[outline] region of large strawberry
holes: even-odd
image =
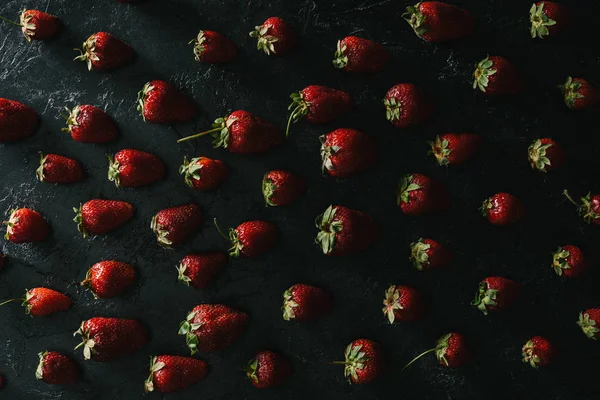
[[[283,206],[288,205],[294,202],[307,191],[307,181],[302,177],[287,171],[279,170],[274,170],[266,173],[263,178],[262,185],[262,191],[266,204],[270,206]]]
[[[413,6],[408,6],[405,13],[401,16],[410,24],[416,35],[425,41],[433,43],[445,42],[460,39],[469,36],[473,32],[474,26],[474,20],[470,13],[453,5],[435,1],[422,1]]]
[[[574,110],[580,110],[589,108],[597,104],[600,99],[600,91],[590,84],[587,80],[580,78],[573,78],[569,76],[564,84],[558,86],[562,93],[564,98],[564,101],[567,107]]]
[[[378,156],[378,152],[377,147],[374,141],[369,135],[357,130],[346,128],[341,128],[327,134],[319,137],[321,144],[322,171],[327,173],[332,176],[339,178],[347,178],[359,172],[367,170],[373,167],[377,160]]]
[[[257,49],[263,51],[268,55],[274,54],[277,55],[283,55],[288,53],[296,47],[298,40],[298,35],[292,26],[280,18],[276,17],[270,17],[261,26],[255,26],[255,30],[248,33],[252,37],[257,38]]]
[[[208,30],[200,30],[196,38],[189,43],[194,45],[193,50],[195,56],[195,60],[201,63],[216,64],[232,62],[237,57],[237,50],[235,44],[227,37],[217,32]]]
[[[143,347],[148,342],[148,333],[146,327],[138,321],[129,319],[96,317],[82,322],[81,326],[73,335],[82,335],[82,341],[76,348],[83,347],[83,353],[86,360],[92,359],[98,362],[105,362],[117,360],[135,352]]]
[[[20,14],[18,23],[4,17],[0,16],[0,19],[20,27],[24,35],[29,42],[33,40],[46,40],[56,35],[60,31],[61,23],[57,17],[38,10],[23,10]]]
[[[364,251],[373,245],[379,236],[379,228],[371,217],[363,212],[337,205],[330,205],[325,212],[317,217],[315,223],[319,231],[315,241],[326,255],[334,255],[339,256],[355,254]]]
[[[440,166],[459,165],[464,163],[472,158],[480,149],[482,140],[480,135],[469,133],[447,133],[436,136],[435,141],[428,143],[431,147],[430,155],[432,153]]]
[[[406,215],[419,215],[429,213],[446,211],[450,205],[449,195],[445,188],[439,182],[421,174],[415,173],[403,176],[397,187],[396,196],[397,204]]]
[[[410,244],[410,254],[409,259],[414,266],[419,270],[435,269],[447,265],[453,261],[454,255],[450,249],[435,240],[427,238],[426,239],[420,238],[417,241]]]
[[[119,134],[119,129],[111,117],[104,111],[96,107],[89,105],[79,105],[70,110],[67,107],[66,109],[69,114],[64,116],[67,121],[67,127],[61,129],[63,131],[68,132],[75,141],[86,143],[94,143],[98,144],[105,143],[115,140]]]
[[[478,63],[473,75],[474,76],[473,89],[478,89],[487,95],[499,95],[504,96],[520,94],[525,88],[524,80],[521,74],[511,62],[505,58],[500,56],[488,56]]]
[[[331,293],[321,288],[304,284],[295,284],[285,291],[283,295],[283,303],[282,307],[283,315],[283,319],[287,321],[293,320],[302,322],[317,319],[322,317],[329,313],[333,307],[333,297]]]
[[[172,207],[161,210],[152,218],[151,224],[151,228],[156,235],[158,243],[161,247],[170,248],[181,245],[186,240],[199,230],[203,222],[203,213],[195,203],[185,205]]]
[[[138,94],[138,104],[137,109],[143,117],[144,121],[159,124],[168,124],[185,122],[194,118],[198,112],[196,104],[186,95],[173,85],[167,82],[160,80],[154,80],[145,84],[143,88]]]
[[[600,225],[600,194],[593,194],[589,193],[585,196],[580,198],[581,204],[578,204],[570,195],[567,190],[564,190],[563,193],[567,198],[570,202],[577,206],[579,213],[582,217],[586,223],[590,223]]]
[[[556,142],[550,138],[543,138],[541,139],[537,139],[528,147],[528,158],[532,168],[542,172],[547,172],[555,170],[561,167],[566,162],[566,151]]]
[[[406,83],[401,83],[390,88],[384,97],[383,101],[386,111],[386,118],[397,127],[401,128],[405,128],[421,124],[425,122],[430,118],[433,111],[433,104],[431,100],[424,90],[414,84]]]
[[[79,367],[75,361],[66,355],[56,352],[50,351],[39,353],[39,363],[37,367],[35,375],[37,379],[49,384],[53,384],[66,385],[73,384],[79,381],[81,373]]]
[[[531,367],[536,368],[543,366],[549,365],[553,360],[555,358],[556,352],[554,345],[547,339],[541,336],[534,336],[527,341],[522,348],[522,352],[523,362],[528,363]]]
[[[390,324],[392,324],[396,321],[409,322],[417,320],[421,318],[425,309],[424,298],[422,294],[417,290],[408,286],[392,285],[386,290],[383,302],[384,306],[382,310]]]
[[[130,220],[133,216],[135,210],[132,204],[123,201],[94,199],[87,202],[78,208],[73,208],[76,215],[73,220],[77,225],[79,231],[85,238],[91,235],[102,235],[114,230]]]
[[[0,143],[15,142],[24,139],[33,135],[37,128],[39,121],[37,113],[31,108],[19,102],[3,98],[0,98]]]
[[[580,248],[572,245],[558,246],[557,251],[553,253],[553,258],[552,267],[557,275],[571,278],[576,277],[588,269],[591,264]]]
[[[530,33],[532,38],[538,38],[542,39],[546,36],[550,37],[555,36],[563,32],[568,26],[570,22],[570,12],[566,7],[558,3],[550,1],[540,1],[532,5],[530,9],[530,24],[531,22]]]
[[[65,311],[69,309],[72,303],[69,297],[63,294],[48,288],[38,287],[26,291],[25,296],[22,298],[11,299],[0,303],[0,306],[15,301],[22,301],[22,304],[25,309],[26,314],[37,317],[44,317],[59,312]]]
[[[435,347],[425,351],[409,362],[403,369],[407,368],[416,361],[425,355],[430,353],[435,352],[436,357],[442,366],[451,368],[455,368],[465,365],[470,359],[470,354],[465,337],[461,333],[451,332],[439,338],[436,343]]]
[[[374,73],[382,71],[386,66],[390,58],[390,55],[386,48],[380,44],[368,39],[361,38],[354,36],[348,36],[337,42],[337,48],[334,57],[333,66],[346,72],[365,73]]]
[[[87,271],[85,279],[81,283],[82,286],[87,286],[92,292],[96,298],[111,298],[121,294],[135,283],[137,273],[132,265],[122,262],[109,260],[99,262],[95,264]]]
[[[525,214],[525,209],[520,199],[513,195],[508,193],[500,192],[502,193],[497,193],[485,200],[480,208],[482,215],[487,218],[490,223],[497,226],[505,226],[510,225],[522,219]]]
[[[292,375],[292,366],[288,359],[280,354],[269,350],[265,350],[257,353],[254,358],[249,361],[245,371],[248,377],[256,388],[263,389],[278,386],[284,383]]]
[[[117,187],[133,188],[147,185],[155,182],[163,178],[165,174],[165,166],[161,159],[150,153],[134,149],[125,149],[118,152],[113,156],[108,156],[109,162],[108,179],[114,182]]]
[[[596,340],[600,338],[600,308],[591,308],[579,314],[579,319],[577,324],[581,329],[586,336],[591,339]]]
[[[203,361],[189,357],[165,355],[160,355],[151,358],[149,370],[150,374],[144,384],[144,388],[146,392],[156,391],[162,393],[169,393],[181,390],[193,385],[202,380],[208,372],[208,365]]]
[[[189,162],[186,156],[182,165],[180,166],[179,173],[184,175],[184,181],[189,187],[200,190],[214,190],[224,182],[229,175],[229,168],[223,161],[219,160],[211,159],[207,157],[199,157],[193,158]]]
[[[10,212],[9,220],[3,223],[8,227],[4,238],[18,244],[21,243],[45,241],[49,234],[49,228],[47,223],[43,217],[39,212],[26,208],[22,208],[18,209],[12,209]]]
[[[177,268],[178,274],[178,280],[189,286],[190,285],[198,289],[202,289],[206,287],[213,281],[215,277],[225,266],[228,260],[227,255],[223,252],[214,251],[198,254],[188,254],[183,258]]]
[[[345,354],[345,360],[333,362],[333,364],[340,364],[344,365],[344,375],[350,384],[363,384],[370,383],[374,381],[386,372],[388,365],[387,358],[382,348],[378,343],[368,339],[357,339],[352,342],[346,347]]]
[[[265,221],[257,220],[247,221],[241,224],[236,229],[230,228],[227,236],[219,227],[215,218],[214,220],[215,226],[221,235],[227,240],[231,242],[231,246],[229,250],[229,255],[234,257],[243,256],[249,258],[256,258],[261,256],[273,247],[277,240],[279,235],[278,231],[275,225]]]
[[[46,154],[40,153],[40,165],[36,171],[36,176],[39,181],[60,184],[67,184],[77,182],[83,179],[84,173],[82,166],[77,160],[56,154]]]
[[[515,282],[509,279],[501,277],[492,276],[486,278],[480,282],[478,290],[474,299],[471,304],[486,315],[490,312],[496,312],[504,310],[512,306],[519,295],[520,291],[519,285]]]
[[[73,60],[85,61],[89,70],[104,71],[120,67],[131,62],[134,56],[134,52],[131,47],[119,39],[107,32],[99,32],[90,36],[83,44],[81,50],[77,49],[81,54]]]

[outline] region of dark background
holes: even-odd
[[[464,41],[438,46],[420,41],[400,16],[407,1],[211,1],[153,0],[135,6],[106,1],[26,1],[27,8],[37,8],[59,16],[65,25],[62,35],[48,42],[28,44],[18,28],[0,23],[0,96],[24,102],[41,114],[43,123],[35,136],[18,144],[0,145],[0,211],[24,206],[39,210],[51,224],[52,235],[45,243],[20,245],[0,241],[1,248],[12,260],[0,277],[0,298],[20,297],[26,288],[47,286],[67,293],[75,301],[71,310],[48,318],[29,318],[16,303],[0,308],[0,370],[6,380],[0,399],[140,399],[151,354],[189,354],[183,337],[177,335],[178,324],[197,303],[224,303],[247,311],[253,320],[243,338],[222,352],[199,355],[210,364],[210,373],[203,382],[170,398],[185,399],[367,399],[596,399],[600,394],[598,378],[600,347],[583,335],[575,323],[581,310],[598,305],[597,270],[578,280],[564,281],[551,270],[551,253],[561,244],[578,244],[593,257],[598,255],[598,227],[586,226],[560,192],[567,187],[576,195],[599,190],[596,112],[578,113],[567,110],[556,87],[570,75],[600,84],[596,27],[600,2],[570,0],[575,22],[569,34],[561,39],[531,40],[528,31],[528,11],[532,2],[454,1],[470,10],[477,20],[477,34]],[[230,110],[246,109],[284,128],[290,93],[313,83],[349,90],[358,105],[355,113],[326,127],[297,123],[286,146],[262,156],[244,157],[211,147],[208,137],[178,145],[175,138],[199,131]],[[264,219],[278,225],[282,236],[276,248],[260,260],[233,259],[209,290],[197,291],[177,283],[175,265],[188,252],[228,247],[211,224],[215,216],[223,226],[234,226],[248,219]],[[134,356],[109,364],[84,361],[81,352],[71,350],[80,340],[71,336],[83,320],[97,315],[137,318],[149,326],[153,340]],[[383,235],[372,251],[353,258],[327,258],[314,243],[314,218],[332,203],[367,211],[381,224]],[[381,159],[376,169],[344,181],[321,176],[318,136],[339,127],[360,128],[378,140]],[[136,95],[146,81],[163,78],[180,86],[194,98],[203,111],[193,123],[169,127],[144,123],[135,109]],[[400,175],[419,171],[443,181],[453,196],[453,208],[447,215],[415,218],[403,215],[395,204],[394,189]],[[408,81],[424,86],[437,101],[434,119],[422,128],[400,132],[387,122],[381,101],[389,86]],[[168,177],[162,182],[143,189],[117,189],[107,178],[106,154],[130,147],[153,152],[168,163]],[[473,68],[486,54],[507,56],[528,75],[528,92],[516,99],[488,99],[471,89]],[[161,208],[196,201],[206,212],[205,226],[195,239],[174,252],[159,248],[149,227],[151,217]],[[327,364],[342,357],[347,344],[360,336],[380,341],[388,353],[393,367],[384,378],[369,386],[350,386],[344,380],[342,367]],[[136,208],[135,219],[111,235],[83,240],[72,221],[72,207],[97,197],[130,201]],[[330,66],[337,40],[352,33],[384,43],[393,56],[387,70],[374,76],[348,75]],[[77,143],[59,129],[65,125],[58,111],[79,104],[93,104],[109,111],[123,132],[118,142],[100,146]],[[134,64],[110,73],[87,72],[84,63],[72,62],[74,51],[91,33],[106,30],[132,45],[139,56]],[[280,310],[282,291],[298,281],[322,286],[334,292],[338,304],[331,316],[312,324],[285,323]],[[97,300],[76,286],[91,265],[107,258],[133,263],[141,275],[136,288],[113,300]],[[479,132],[487,142],[479,158],[461,168],[440,168],[427,154],[427,142],[440,132]],[[390,283],[412,285],[430,295],[432,310],[422,322],[389,326],[381,312],[384,291]],[[289,355],[296,373],[283,387],[265,391],[254,389],[241,370],[254,352],[267,347]],[[524,293],[518,307],[504,314],[485,316],[469,305],[481,278],[497,274],[521,282]],[[299,172],[308,178],[311,190],[299,203],[287,208],[265,208],[260,189],[263,173],[275,167]],[[302,45],[287,58],[269,57],[258,51],[248,32],[274,14],[288,20],[302,35]],[[457,370],[442,369],[431,354],[400,375],[401,366],[432,345],[440,335],[455,330],[465,333],[472,345],[476,362]],[[231,178],[215,193],[200,193],[187,188],[177,170],[185,155],[219,158],[231,165]],[[84,381],[70,388],[54,387],[34,379],[38,351],[57,350],[74,356],[84,369]],[[212,29],[227,34],[240,48],[238,60],[224,67],[196,64],[189,41],[202,29]],[[39,150],[80,159],[88,173],[86,181],[70,186],[56,186],[35,181]],[[507,229],[494,228],[477,212],[483,199],[502,190],[520,196],[527,208],[527,219]],[[419,273],[408,262],[408,244],[421,235],[447,243],[457,254],[456,263],[447,269]],[[525,155],[532,139],[553,136],[569,151],[569,165],[549,175],[531,171]],[[534,370],[521,362],[521,347],[531,335],[548,336],[560,350],[560,358],[549,368]],[[0,14],[16,19],[23,1],[4,1]]]

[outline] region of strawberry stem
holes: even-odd
[[[580,206],[570,195],[566,189],[563,192],[563,193],[571,203],[578,207]]]
[[[298,109],[299,110],[302,106],[303,105],[298,105],[291,113],[288,119],[288,120],[286,128],[286,137],[288,137],[290,132],[289,133],[290,127],[292,122],[296,122]]]
[[[415,362],[422,357],[427,354],[435,351],[439,348],[436,347],[428,350],[427,350],[420,354],[403,367],[401,371],[403,371],[406,369]]]
[[[177,143],[181,143],[181,142],[196,138],[209,134],[223,130],[223,127],[216,127],[218,128],[214,128],[207,131],[196,134],[182,138],[178,140],[177,139]]]
[[[3,20],[9,23],[17,26],[22,27],[22,25],[18,23],[6,18],[2,16],[0,16],[0,20]]]
[[[21,301],[24,299],[20,298],[14,298],[9,300],[8,300],[1,303],[0,302],[0,306],[2,306],[9,303],[16,301]]]
[[[214,219],[214,225],[215,225],[217,230],[222,237],[223,237],[228,241],[230,241],[230,239],[228,235],[224,234],[224,233],[219,226],[215,217]]]

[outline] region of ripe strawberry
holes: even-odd
[[[73,335],[82,335],[82,342],[75,349],[83,346],[84,359],[88,360],[91,359],[98,362],[106,362],[116,360],[135,352],[143,347],[148,342],[148,334],[147,330],[143,324],[135,320],[118,318],[110,318],[96,317],[82,322],[80,327]]]
[[[87,286],[92,292],[96,298],[111,298],[119,295],[135,283],[136,279],[136,272],[133,266],[124,262],[114,261],[102,261],[95,264],[87,271],[85,280],[81,282],[81,286]]]
[[[77,223],[78,230],[85,238],[91,235],[100,235],[105,234],[117,228],[130,220],[133,216],[135,208],[130,203],[114,200],[105,200],[95,199],[87,202],[78,208],[73,208],[76,215],[73,221]]]
[[[432,239],[425,239],[419,238],[417,241],[410,244],[411,252],[409,259],[414,266],[419,270],[424,270],[433,269],[445,266],[452,262],[454,258],[454,254],[445,246]]]
[[[111,117],[101,109],[90,105],[79,105],[72,110],[66,109],[69,114],[65,117],[67,120],[67,127],[62,129],[62,131],[68,132],[75,141],[86,143],[93,143],[97,144],[106,143],[115,140],[119,134],[119,129]]]
[[[398,205],[405,214],[410,215],[419,215],[429,213],[446,211],[450,204],[449,195],[445,188],[439,182],[421,174],[416,173],[403,176],[398,185],[396,195]]]
[[[528,158],[532,168],[542,172],[547,172],[555,170],[561,167],[566,162],[566,153],[560,145],[551,138],[543,138],[541,139],[537,139],[528,147]]]
[[[76,160],[55,154],[49,154],[45,155],[40,153],[41,158],[39,167],[36,171],[36,176],[39,181],[52,183],[63,184],[74,183],[82,180],[84,176],[84,172],[80,163]]]
[[[7,227],[7,231],[4,238],[18,244],[22,243],[43,241],[49,236],[49,228],[47,223],[39,212],[26,208],[21,208],[19,209],[12,209],[10,212],[10,216],[8,221],[3,222]]]
[[[293,320],[301,322],[308,321],[321,318],[327,314],[332,310],[334,303],[331,293],[318,287],[302,284],[295,284],[285,291],[283,295],[283,304],[282,308],[283,314],[283,319],[287,321]]]
[[[38,10],[23,10],[19,17],[19,22],[15,22],[0,15],[0,19],[13,25],[20,27],[26,39],[30,42],[33,40],[43,40],[48,39],[57,34],[61,26],[60,20],[54,16]]]
[[[540,1],[532,5],[530,11],[530,18],[531,26],[530,31],[532,39],[537,37],[542,39],[546,36],[555,36],[563,32],[570,22],[570,13],[568,9],[560,4],[555,2],[545,1]]]
[[[262,50],[268,55],[274,54],[277,55],[283,55],[288,53],[296,47],[298,40],[298,35],[292,26],[280,18],[276,17],[270,17],[261,26],[255,26],[255,30],[249,33],[250,36],[258,39],[257,44],[257,49]]]
[[[145,392],[151,392],[155,390],[161,393],[169,393],[184,389],[197,383],[205,377],[208,371],[208,365],[203,361],[188,357],[164,355],[160,355],[151,358],[150,367],[150,374],[144,385]]]
[[[24,139],[33,135],[37,128],[39,121],[37,113],[31,108],[19,102],[3,98],[0,98],[0,143],[15,142]]]
[[[522,349],[523,362],[528,363],[534,368],[538,368],[540,366],[545,366],[551,363],[555,356],[556,351],[553,344],[546,338],[539,336],[534,336],[526,342]]]
[[[361,38],[354,36],[348,36],[337,42],[337,48],[334,57],[333,64],[335,68],[341,69],[346,72],[365,73],[374,73],[382,71],[386,66],[391,56],[384,46],[368,39]]]
[[[103,71],[121,67],[131,62],[134,57],[134,52],[131,47],[119,39],[107,32],[99,32],[90,36],[83,44],[81,49],[75,49],[82,53],[73,60],[85,61],[89,70]]]
[[[194,118],[198,112],[196,104],[186,95],[173,85],[164,81],[158,80],[154,80],[145,84],[143,88],[138,94],[138,104],[137,109],[140,113],[146,122],[161,124],[168,124],[185,122]]]
[[[0,253],[0,272],[5,268],[8,263],[8,256],[1,252]]]
[[[257,220],[244,222],[234,229],[232,228],[229,229],[229,235],[226,235],[219,227],[215,218],[214,220],[215,226],[219,232],[225,239],[230,241],[232,245],[229,250],[229,255],[235,257],[242,255],[248,258],[258,258],[274,246],[278,238],[279,234],[275,225],[264,221]]]
[[[345,361],[333,362],[333,364],[340,364],[344,365],[344,375],[350,384],[362,384],[371,383],[385,373],[388,367],[388,362],[383,350],[379,344],[369,339],[357,339],[349,344],[346,348],[345,353]]]
[[[315,223],[317,228],[320,230],[315,241],[321,248],[324,254],[339,256],[355,254],[366,250],[373,245],[379,236],[379,228],[371,217],[365,213],[341,206],[330,205],[325,212],[317,217]]]
[[[579,314],[579,319],[577,323],[580,327],[586,336],[591,339],[596,340],[600,338],[600,308],[593,308]]]
[[[168,248],[179,246],[186,240],[199,230],[203,222],[203,213],[195,203],[185,205],[172,207],[161,210],[152,218],[151,227],[157,237],[158,244],[163,247]]]
[[[520,220],[525,214],[525,209],[521,201],[516,196],[506,193],[501,192],[494,195],[484,201],[480,209],[483,216],[487,218],[490,223],[497,226],[506,226],[514,223]]]
[[[600,92],[587,81],[581,78],[573,78],[569,76],[564,85],[559,85],[558,87],[562,92],[566,106],[573,110],[580,110],[589,108],[597,104],[600,99]]]
[[[586,223],[600,224],[600,194],[593,194],[589,193],[585,196],[580,198],[582,204],[579,204],[572,199],[567,190],[564,190],[563,193],[569,201],[578,207],[579,214],[581,215]]]
[[[423,295],[415,289],[408,286],[392,285],[386,290],[383,302],[383,313],[387,318],[391,325],[396,321],[409,322],[417,320],[421,318],[425,308]]]
[[[498,96],[515,95],[521,93],[525,87],[524,79],[510,61],[503,57],[499,56],[488,56],[479,62],[474,72],[474,76],[473,89],[478,89],[482,92],[488,95]]]
[[[426,41],[432,43],[438,43],[460,39],[471,35],[474,28],[474,20],[469,12],[452,5],[435,1],[422,1],[413,6],[408,6],[405,13],[401,16],[410,24],[417,36]]]
[[[177,268],[178,274],[178,279],[186,285],[190,285],[197,289],[202,289],[208,286],[219,272],[226,266],[228,258],[226,254],[222,252],[208,252],[200,254],[189,254],[184,257]]]
[[[563,246],[559,246],[557,251],[553,255],[553,261],[552,266],[557,275],[572,278],[579,276],[583,272],[588,269],[590,265],[589,261],[580,248],[570,245],[565,245]]]
[[[41,287],[27,290],[24,297],[7,300],[0,304],[0,306],[7,304],[14,301],[21,301],[26,313],[35,317],[41,317],[48,316],[55,313],[68,310],[72,303],[69,297],[63,294],[53,290]]]
[[[237,50],[235,44],[227,37],[217,32],[208,30],[200,30],[196,38],[189,43],[194,45],[193,51],[195,56],[195,60],[201,63],[215,64],[232,62],[236,58],[237,54]]]
[[[143,151],[132,149],[125,149],[118,152],[114,156],[108,156],[109,162],[108,179],[114,182],[117,187],[133,188],[147,185],[155,182],[163,178],[165,174],[165,166],[161,159],[154,155]]]
[[[479,309],[485,315],[487,315],[489,311],[496,312],[510,308],[520,294],[520,286],[515,282],[507,278],[491,276],[486,278],[480,282],[478,291],[474,299],[471,304]]]
[[[206,157],[199,157],[193,158],[189,162],[185,156],[184,161],[179,170],[180,174],[184,175],[184,180],[187,185],[192,188],[202,190],[214,190],[222,184],[227,178],[229,174],[229,168],[223,161],[211,159]]]
[[[35,373],[36,378],[50,384],[67,385],[77,383],[80,379],[80,369],[74,360],[67,356],[57,352],[50,352],[46,351],[38,354],[40,360]]]
[[[384,98],[383,103],[386,109],[386,118],[397,127],[401,128],[405,128],[421,124],[427,121],[431,116],[433,109],[433,105],[428,95],[420,88],[415,85],[407,83],[402,83],[396,85],[389,89]]]
[[[321,144],[322,172],[338,178],[347,178],[359,172],[367,170],[373,167],[377,160],[378,156],[377,146],[371,137],[357,130],[346,128],[341,128],[327,134],[319,137]]]
[[[265,350],[257,353],[254,358],[250,360],[245,370],[248,377],[256,388],[263,389],[278,386],[284,383],[292,375],[292,366],[288,359],[276,352]]]
[[[262,185],[262,191],[266,204],[270,206],[285,206],[294,202],[307,191],[307,181],[302,177],[287,171],[279,170],[274,170],[266,173],[263,178]]]
[[[178,334],[186,336],[186,342],[193,356],[197,351],[206,352],[214,352],[223,349],[231,344],[243,334],[249,321],[249,315],[245,313],[224,305],[218,304],[204,304],[196,306],[187,316],[186,320],[181,323]]]
[[[442,366],[451,368],[455,368],[465,365],[470,359],[470,354],[465,337],[461,333],[451,332],[438,339],[434,348],[425,351],[409,362],[403,369],[407,368],[421,357],[432,352],[435,352],[436,357]]]
[[[435,142],[429,142],[431,149],[430,154],[433,154],[440,166],[459,165],[471,159],[479,150],[482,140],[480,135],[468,133],[447,133],[436,136]]]

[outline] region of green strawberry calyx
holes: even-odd
[[[593,209],[593,206],[591,202],[591,195],[590,191],[585,197],[581,197],[581,204],[578,204],[570,195],[567,190],[564,190],[563,193],[571,203],[578,207],[579,214],[581,215],[586,223],[591,223],[596,219],[600,218],[600,214],[595,212]]]
[[[489,214],[489,211],[494,207],[493,203],[492,198],[488,198],[483,202],[481,207],[479,209],[483,216],[487,218]]]
[[[67,127],[61,128],[61,131],[69,133],[71,133],[72,128],[80,125],[77,121],[80,113],[80,106],[76,106],[71,110],[67,107],[65,107],[67,114],[60,113],[61,116],[66,119],[67,123]]]
[[[39,358],[39,362],[35,373],[36,379],[41,380],[43,379],[44,357],[45,358],[48,353],[48,351],[44,351],[46,352],[42,352],[38,353]]]
[[[579,313],[579,319],[577,323],[581,328],[583,332],[587,337],[591,339],[596,340],[597,333],[600,332],[598,325],[595,320],[591,319],[588,313]]]
[[[288,120],[286,130],[286,137],[289,136],[291,124],[297,122],[308,114],[311,103],[305,100],[301,91],[299,92],[295,92],[290,95],[292,102],[287,109],[292,111]]]
[[[552,266],[557,275],[561,276],[564,270],[570,269],[571,267],[568,262],[568,258],[570,255],[570,253],[559,246],[557,250],[553,255],[553,261]]]
[[[418,241],[414,242],[410,244],[411,252],[409,259],[415,268],[419,270],[423,270],[425,266],[429,265],[429,257],[428,250],[430,249],[431,245],[424,242],[423,238],[419,238]]]
[[[202,55],[206,49],[205,43],[206,41],[206,37],[204,33],[204,31],[200,30],[196,38],[190,41],[189,44],[193,44],[194,45],[193,50],[195,56],[195,60],[199,62],[201,61]]]
[[[108,176],[109,181],[110,181],[114,182],[117,188],[120,187],[120,173],[119,169],[120,165],[118,161],[115,161],[113,156],[109,155],[107,157],[109,161]]]
[[[535,352],[535,345],[533,341],[529,340],[525,344],[522,349],[523,362],[528,363],[534,368],[538,368],[538,365],[540,361],[540,357]]]
[[[392,122],[399,120],[402,106],[402,103],[395,97],[391,97],[389,98],[385,98],[383,101],[386,111],[386,119]]]
[[[186,276],[187,266],[182,263],[180,263],[176,268],[178,272],[178,280],[182,282],[187,286],[189,286],[191,281],[191,279],[187,274]]]
[[[496,298],[497,299],[498,290],[494,289],[490,289],[485,281],[480,282],[478,290],[474,299],[471,303],[471,305],[477,307],[484,315],[488,315],[488,306],[497,306]]]
[[[255,26],[255,30],[250,32],[249,34],[251,37],[258,38],[257,45],[257,50],[263,50],[267,55],[276,54],[274,44],[280,40],[276,37],[267,33],[272,26],[269,24],[264,24],[260,26]]]
[[[403,371],[419,359],[429,353],[435,352],[437,359],[447,367],[448,363],[445,357],[447,350],[449,346],[449,340],[453,333],[450,333],[443,336],[436,341],[435,347],[427,350],[423,352],[414,358],[407,364],[403,367]]]
[[[289,321],[295,318],[295,313],[294,309],[300,305],[294,301],[292,292],[293,286],[284,292],[283,297],[283,304],[282,308],[283,314],[283,320]]]
[[[409,203],[410,199],[410,192],[423,188],[419,184],[412,183],[413,176],[409,174],[402,177],[398,186],[397,193],[397,203],[399,206],[403,203]]]
[[[186,320],[181,322],[179,328],[178,335],[186,335],[186,343],[190,350],[192,355],[196,353],[199,340],[198,336],[194,332],[198,330],[202,325],[202,323],[194,323],[192,322],[197,314],[197,312],[193,311],[187,315]]]
[[[478,89],[485,93],[489,83],[489,77],[495,74],[497,70],[493,68],[493,61],[489,59],[489,56],[479,62],[474,72],[474,76],[473,89]]]
[[[352,343],[346,347],[345,352],[345,361],[335,361],[331,364],[340,364],[345,366],[344,371],[344,375],[348,380],[349,383],[352,383],[352,380],[356,381],[360,380],[359,379],[357,372],[365,368],[369,358],[366,353],[361,351],[363,345],[355,345]]]
[[[79,208],[74,207],[73,210],[75,212],[75,216],[73,220],[77,225],[78,230],[82,235],[86,239],[89,235],[89,233],[85,227],[82,212],[82,205],[80,204]]]
[[[336,68],[341,69],[345,67],[348,63],[348,57],[345,53],[347,47],[345,43],[344,41],[344,43],[340,40],[338,40],[336,50],[334,54],[333,66]]]
[[[5,235],[4,236],[5,239],[10,240],[10,237],[13,235],[14,231],[14,225],[18,223],[19,219],[17,215],[16,216],[17,209],[11,209],[10,212],[9,219],[8,221],[4,221],[3,224],[7,226],[7,231]]]
[[[402,16],[409,24],[413,29],[417,36],[422,37],[428,30],[424,23],[426,19],[426,17],[420,10],[421,1],[413,6],[408,6]]]
[[[246,372],[248,378],[252,380],[253,382],[257,383],[259,382],[258,375],[258,371],[259,367],[258,363],[258,359],[254,358],[249,361],[247,366],[248,367],[244,368],[244,372]]]
[[[87,63],[88,70],[92,71],[92,61],[101,61],[96,52],[96,39],[95,35],[91,35],[82,45],[82,49],[74,49],[75,51],[79,51],[80,55],[74,58],[74,61],[83,61]]]
[[[336,246],[336,235],[343,230],[343,223],[340,221],[334,220],[337,209],[330,205],[325,211],[325,212],[317,217],[315,221],[316,227],[320,230],[315,240],[316,243],[321,247],[324,254],[330,254]]]
[[[529,146],[528,151],[528,156],[531,167],[540,171],[546,172],[546,167],[551,165],[550,159],[546,155],[546,151],[554,144],[550,143],[546,144],[542,144],[541,140],[537,139]]]
[[[92,293],[95,299],[98,299],[98,295],[94,292],[92,282],[92,270],[91,268],[86,272],[86,276],[85,278],[80,284],[80,285],[88,288]]]
[[[201,180],[200,172],[203,167],[200,162],[202,157],[193,158],[189,162],[186,156],[184,159],[183,164],[180,166],[179,171],[180,174],[184,175],[184,180],[187,186],[194,188],[194,181],[198,181]]]
[[[339,146],[326,146],[326,135],[321,135],[319,139],[321,143],[321,147],[320,152],[322,160],[322,171],[324,174],[326,170],[334,170],[335,168],[331,157],[337,153],[342,148]]]
[[[395,319],[395,311],[403,309],[403,307],[400,302],[401,293],[395,285],[391,285],[385,292],[385,296],[383,302],[384,306],[382,310],[384,315],[386,316],[390,324],[393,324]]]
[[[569,75],[563,85],[559,85],[558,87],[562,92],[564,97],[564,101],[568,108],[574,108],[576,100],[585,98],[585,96],[578,91],[581,89],[581,82],[575,81]]]
[[[212,125],[212,128],[206,131],[179,139],[177,142],[178,143],[210,134],[213,138],[212,144],[216,148],[220,147],[227,148],[229,144],[230,132],[230,128],[233,123],[237,121],[237,118],[228,115],[221,118],[217,118]]]
[[[85,329],[84,328],[85,320],[81,325],[79,329],[74,333],[74,336],[78,335],[78,334],[82,336],[82,342],[75,347],[75,350],[83,346],[84,359],[87,360],[91,359],[92,354],[97,354],[97,352],[94,348],[95,342],[90,336],[90,331]]]
[[[430,154],[433,154],[437,161],[440,166],[447,166],[449,163],[449,156],[453,150],[449,148],[449,141],[446,139],[441,139],[438,134],[434,142],[428,142],[431,147]]]
[[[36,177],[40,182],[44,182],[45,177],[44,174],[44,166],[47,159],[47,156],[40,152],[40,162],[39,166],[36,171]]]
[[[151,82],[147,82],[144,86],[141,91],[138,92],[137,109],[140,114],[143,118],[144,121],[146,121],[145,112],[145,105],[146,99],[149,93],[150,92],[156,88],[149,83]]]
[[[277,204],[272,201],[272,197],[279,186],[274,183],[274,181],[269,178],[268,173],[263,177],[262,186],[262,191],[264,199],[268,207],[269,206],[277,206]]]
[[[170,234],[168,228],[164,227],[158,223],[158,213],[151,219],[151,228],[156,235],[158,244],[162,247],[166,248],[170,248],[173,243],[168,237]]]
[[[540,2],[538,6],[535,2],[532,6],[530,10],[530,16],[531,26],[530,31],[532,39],[538,37],[538,38],[542,39],[549,34],[548,26],[556,25],[556,21],[549,18],[544,12],[544,2]]]
[[[149,366],[150,374],[149,376],[146,380],[144,384],[144,389],[146,393],[151,392],[154,390],[153,380],[154,376],[154,374],[164,368],[167,365],[163,362],[157,362],[157,357],[151,357],[150,362],[150,368]]]
[[[240,240],[236,229],[230,228],[228,234],[228,235],[223,232],[219,226],[216,217],[213,221],[220,235],[230,242],[231,246],[229,249],[229,255],[233,257],[239,257],[241,252],[244,247]]]
[[[26,12],[25,8],[20,15],[20,24],[22,31],[28,42],[31,42],[32,38],[35,35],[36,25],[30,21],[34,18],[32,14]]]

